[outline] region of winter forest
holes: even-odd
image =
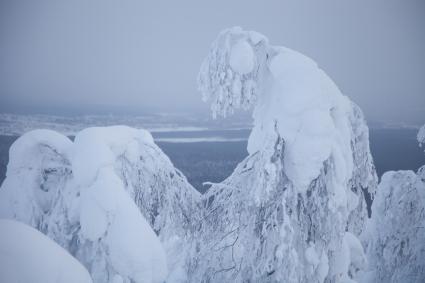
[[[222,30],[212,42],[199,67],[197,79],[198,95],[210,109],[208,115],[217,122],[245,115],[253,122],[247,133],[246,154],[234,167],[220,156],[220,166],[211,163],[203,172],[219,170],[225,165],[232,171],[217,182],[201,179],[200,184],[206,191],[200,191],[166,153],[161,143],[176,136],[156,136],[152,127],[143,128],[132,123],[82,124],[67,132],[58,117],[35,128],[26,122],[12,124],[9,116],[0,116],[0,129],[4,135],[15,129],[16,136],[6,148],[8,156],[4,179],[0,188],[0,283],[32,282],[37,283],[70,282],[94,283],[273,282],[366,282],[425,282],[425,162],[416,170],[391,170],[378,175],[370,142],[369,127],[362,109],[340,90],[324,69],[308,56],[278,44],[261,33],[236,26]],[[424,125],[415,130],[415,145],[422,159],[425,155],[425,129]],[[241,137],[231,137],[229,141],[238,142]],[[195,130],[185,126],[186,134]],[[209,138],[218,143],[219,139],[214,136]],[[209,153],[206,146],[200,151]]]

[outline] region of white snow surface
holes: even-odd
[[[117,168],[117,159],[123,156],[130,162],[138,162],[144,147],[155,147],[151,135],[143,130],[137,130],[122,126],[104,128],[88,128],[77,135],[73,144],[66,136],[47,130],[36,130],[23,135],[11,146],[7,177],[0,190],[0,217],[16,219],[37,228],[65,248],[86,266],[95,282],[111,282],[118,280],[137,282],[163,282],[167,275],[167,265],[165,252],[159,239],[133,200],[133,196],[128,190],[127,181],[122,179]]]
[[[237,73],[243,75],[252,72],[254,65],[254,59],[255,61],[254,53],[250,44],[246,40],[242,40],[233,45],[230,54],[229,63],[233,70]]]
[[[44,235],[31,227],[13,220],[0,219],[0,282],[9,283],[20,283],[24,282],[43,283],[55,283],[59,282],[64,283],[91,283],[92,281],[88,271],[74,258],[64,249]]]
[[[72,143],[67,137],[50,130],[39,129],[41,130],[35,130],[28,133],[24,136],[16,141],[11,147],[9,151],[9,161],[7,170],[9,173],[17,171],[23,168],[38,168],[43,159],[44,155],[43,148],[55,148],[58,154],[67,155],[67,151]],[[21,158],[26,156],[31,156],[31,158]]]
[[[112,126],[110,127],[96,127],[84,129],[76,135],[74,142],[73,151],[71,159],[75,180],[81,185],[86,185],[91,183],[95,179],[99,169],[105,167],[112,166],[119,155],[126,155],[134,160],[140,155],[138,145],[141,144],[154,144],[153,139],[149,132],[135,129],[124,126]]]

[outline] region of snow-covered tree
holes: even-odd
[[[425,164],[417,172],[407,171],[387,172],[383,175],[372,205],[372,216],[362,236],[367,250],[369,265],[368,271],[364,275],[363,281],[368,282],[425,282]],[[425,143],[425,126],[419,130],[418,137],[419,143]]]
[[[172,268],[179,268],[184,262],[178,255],[184,259],[184,253],[180,253],[187,234],[191,231],[189,218],[198,195],[154,143],[151,136],[148,132],[120,126],[105,128],[89,128],[76,135],[74,143],[64,136],[52,131],[38,130],[27,133],[18,139],[11,147],[6,179],[0,189],[0,217],[20,220],[38,229],[66,249],[86,266],[95,282],[163,282],[167,275],[166,254],[163,247],[165,245],[173,260],[168,263]],[[159,233],[162,244],[150,225]]]
[[[356,236],[363,230],[367,215],[365,195],[373,195],[377,184],[377,179],[369,149],[368,130],[359,108],[343,95],[328,76],[309,58],[290,49],[270,45],[265,37],[255,32],[232,28],[220,33],[203,64],[198,78],[199,86],[205,100],[211,100],[213,115],[226,115],[239,108],[253,108],[254,126],[248,142],[249,155],[224,182],[212,186],[204,197],[205,208],[200,226],[194,237],[194,244],[188,273],[192,282],[227,282],[232,281],[338,282],[354,280],[358,270],[364,268],[365,262],[361,244]]]
[[[378,188],[377,193],[372,206],[372,217],[367,232],[369,235],[371,243],[368,247],[369,261],[371,265],[370,282],[424,282],[425,278],[425,183],[420,177],[412,171],[399,171],[397,172],[388,172],[384,174]]]

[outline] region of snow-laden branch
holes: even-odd
[[[218,115],[225,116],[234,112],[234,110],[240,108],[247,109],[255,103],[258,90],[258,85],[261,73],[261,66],[265,61],[267,43],[267,39],[263,36],[255,32],[244,32],[239,26],[222,32],[213,44],[207,57],[202,64],[198,79],[198,85],[204,100],[208,100],[212,101],[211,107],[214,118]]]

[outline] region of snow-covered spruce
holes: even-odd
[[[370,264],[368,271],[364,273],[363,282],[425,282],[425,164],[417,172],[409,171],[386,172],[382,177],[372,207],[372,215],[362,236],[364,244],[367,248],[367,256]],[[417,137],[420,144],[425,143],[425,125],[419,131]]]
[[[368,259],[370,265],[363,278],[363,282],[425,282],[425,179],[421,178],[420,173],[425,169],[424,165],[418,172],[408,171],[386,172],[383,176],[378,188],[372,207],[372,216],[363,235]]]
[[[81,264],[66,251],[58,245],[38,231],[22,223],[11,220],[0,219],[0,282],[15,283],[27,282],[40,283],[54,283],[58,282],[67,283],[73,283],[77,282],[86,283],[91,283],[92,281],[88,272]]]
[[[192,282],[209,281],[213,282],[250,281],[275,282],[345,282],[356,279],[357,272],[366,266],[361,244],[356,237],[363,229],[367,215],[365,195],[373,196],[378,182],[369,149],[368,130],[360,109],[341,93],[332,81],[310,58],[287,48],[272,46],[263,35],[238,28],[232,28],[224,31],[218,36],[202,66],[198,81],[204,99],[212,102],[213,115],[226,115],[239,108],[254,108],[254,127],[248,142],[249,155],[223,183],[213,185],[204,197],[203,219],[196,233],[188,273]]]
[[[0,216],[19,220],[37,228],[66,249],[86,266],[95,282],[163,282],[167,275],[166,255],[161,243],[150,226],[154,227],[167,249],[167,253],[176,253],[190,230],[188,216],[197,196],[194,190],[173,166],[169,160],[155,144],[148,132],[121,126],[103,128],[91,128],[84,130],[77,135],[74,144],[66,137],[52,131],[38,130],[27,133],[18,139],[11,147],[6,179],[0,190]],[[168,263],[173,268],[177,268],[181,261],[176,260]]]
[[[187,242],[191,234],[198,215],[200,195],[188,182],[185,176],[175,168],[169,159],[153,141],[152,137],[147,131],[118,126],[119,127],[89,128],[82,131],[75,138],[75,150],[73,165],[75,175],[82,175],[87,179],[87,167],[86,163],[88,159],[96,162],[93,168],[100,167],[102,163],[113,162],[114,172],[122,181],[125,188],[159,237],[166,251],[167,261],[169,272],[168,281],[179,278],[184,278],[182,271],[185,264],[185,257]],[[102,159],[110,149],[114,155],[103,162]],[[81,156],[80,163],[76,160],[75,156]],[[104,143],[109,149],[102,149]]]

